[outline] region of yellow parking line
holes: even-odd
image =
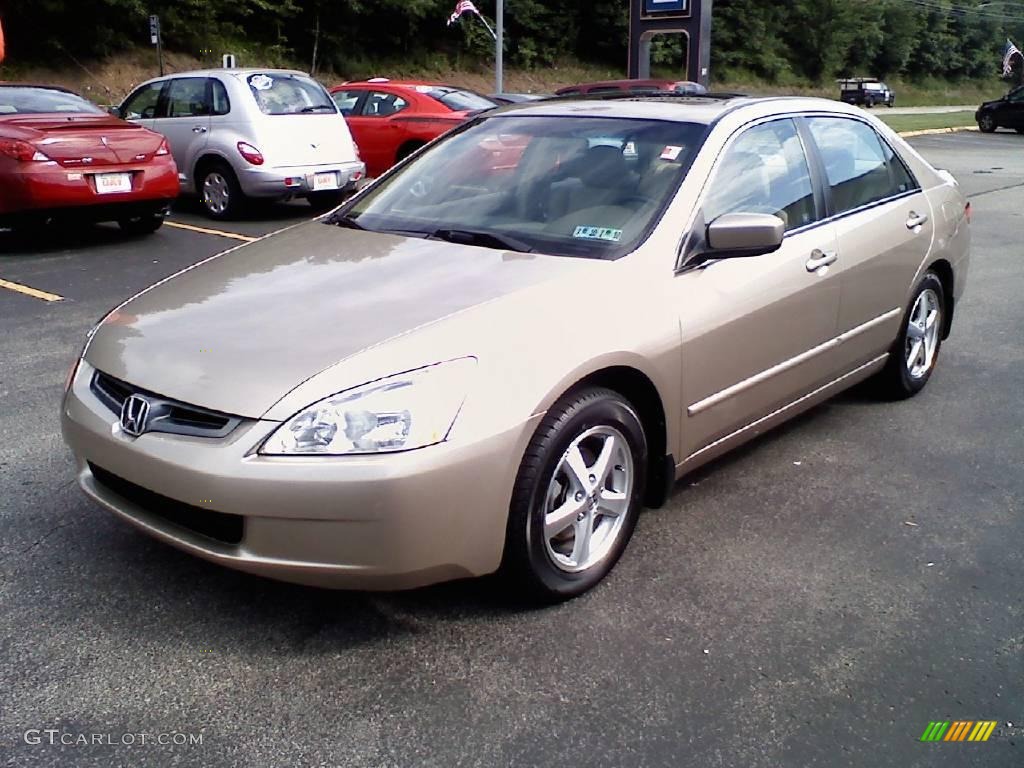
[[[20,284],[2,279],[0,279],[0,287],[24,294],[44,301],[51,302],[62,301],[64,297],[59,295],[43,291]]]
[[[164,224],[167,226],[199,233],[239,240],[245,242],[253,242],[260,238],[230,232],[200,227],[167,220]]]

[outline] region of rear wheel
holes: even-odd
[[[163,214],[146,214],[140,216],[118,219],[117,223],[124,232],[131,235],[141,235],[150,234],[158,230],[163,224],[165,218]]]
[[[425,145],[421,142],[410,142],[410,143],[403,145],[398,151],[396,158],[396,162],[400,162]]]
[[[329,210],[341,204],[346,198],[346,193],[343,191],[311,192],[307,198],[310,205],[315,211],[321,212]]]
[[[212,218],[220,220],[235,218],[239,215],[244,207],[244,196],[233,170],[227,165],[223,163],[216,163],[205,168],[200,179],[200,193],[202,204],[207,214]]]
[[[991,114],[984,114],[978,119],[978,123],[980,131],[986,133],[991,133],[995,131],[997,127],[995,120]]]
[[[933,272],[927,272],[920,282],[904,317],[900,333],[891,350],[886,367],[875,377],[879,393],[889,399],[904,399],[914,396],[924,388],[936,366],[942,341],[942,333],[945,317],[945,290],[939,277]]]
[[[591,388],[565,397],[549,410],[530,442],[519,469],[511,503],[502,570],[516,591],[524,590],[533,598],[548,602],[572,598],[595,586],[614,566],[631,538],[642,503],[646,479],[647,445],[643,428],[632,406],[611,389]]]

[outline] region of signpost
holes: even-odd
[[[646,79],[650,77],[650,52],[652,39],[659,34],[683,34],[686,38],[687,79],[708,86],[710,78],[710,51],[712,8],[713,0],[630,0],[628,77],[636,79]]]
[[[149,15],[149,24],[151,43],[156,46],[158,58],[159,70],[160,75],[164,76],[164,67],[162,55],[162,44],[159,15]]]

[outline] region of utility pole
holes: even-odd
[[[504,0],[496,0],[496,93],[504,93],[503,53],[504,31]]]
[[[164,66],[162,52],[162,39],[159,16],[155,15],[150,15],[149,19],[151,43],[156,46],[157,52],[160,76],[164,76]]]

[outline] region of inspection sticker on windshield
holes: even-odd
[[[601,240],[615,242],[620,241],[622,236],[622,230],[618,229],[588,226],[579,226],[574,229],[573,237],[579,239]]]
[[[670,161],[676,161],[684,148],[680,146],[669,145],[664,148],[660,156],[660,159]]]

